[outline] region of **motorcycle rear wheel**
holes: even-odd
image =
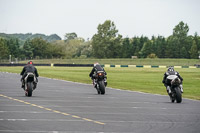
[[[32,95],[33,86],[31,82],[28,82],[27,85],[26,96],[31,97]]]
[[[105,88],[104,81],[99,81],[99,89],[102,95],[106,94],[105,93]]]

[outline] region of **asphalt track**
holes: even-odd
[[[20,76],[16,74],[6,73],[0,72],[0,133],[62,133],[66,132],[73,133],[83,133],[81,132],[90,133],[96,132],[105,133],[123,133],[127,132],[136,133],[200,133],[200,101],[185,99],[184,98],[182,104],[175,103],[171,103],[168,96],[155,95],[136,92],[124,91],[116,89],[108,88],[107,87],[105,95],[97,95],[96,90],[90,85],[83,84],[59,80],[44,78],[40,77],[39,79],[38,88],[33,93],[33,97],[25,97],[25,96],[20,83]]]

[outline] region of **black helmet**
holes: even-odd
[[[174,71],[174,68],[173,67],[169,67],[167,71],[170,72]]]

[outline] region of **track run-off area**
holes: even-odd
[[[198,133],[200,130],[200,101],[197,100],[183,99],[182,103],[171,103],[168,96],[158,95],[138,92],[128,91],[111,88],[106,88],[106,92],[105,95],[98,95],[95,89],[92,85],[85,84],[47,78],[39,77],[39,81],[36,90],[34,90],[32,97],[26,97],[22,88],[21,89],[20,75],[16,74],[0,72],[0,133],[61,133],[65,132],[76,133],[93,133],[97,132],[104,133],[124,133],[128,132],[133,133]]]

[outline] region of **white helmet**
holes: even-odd
[[[101,64],[97,63],[99,62],[95,63],[94,62],[94,67]]]

